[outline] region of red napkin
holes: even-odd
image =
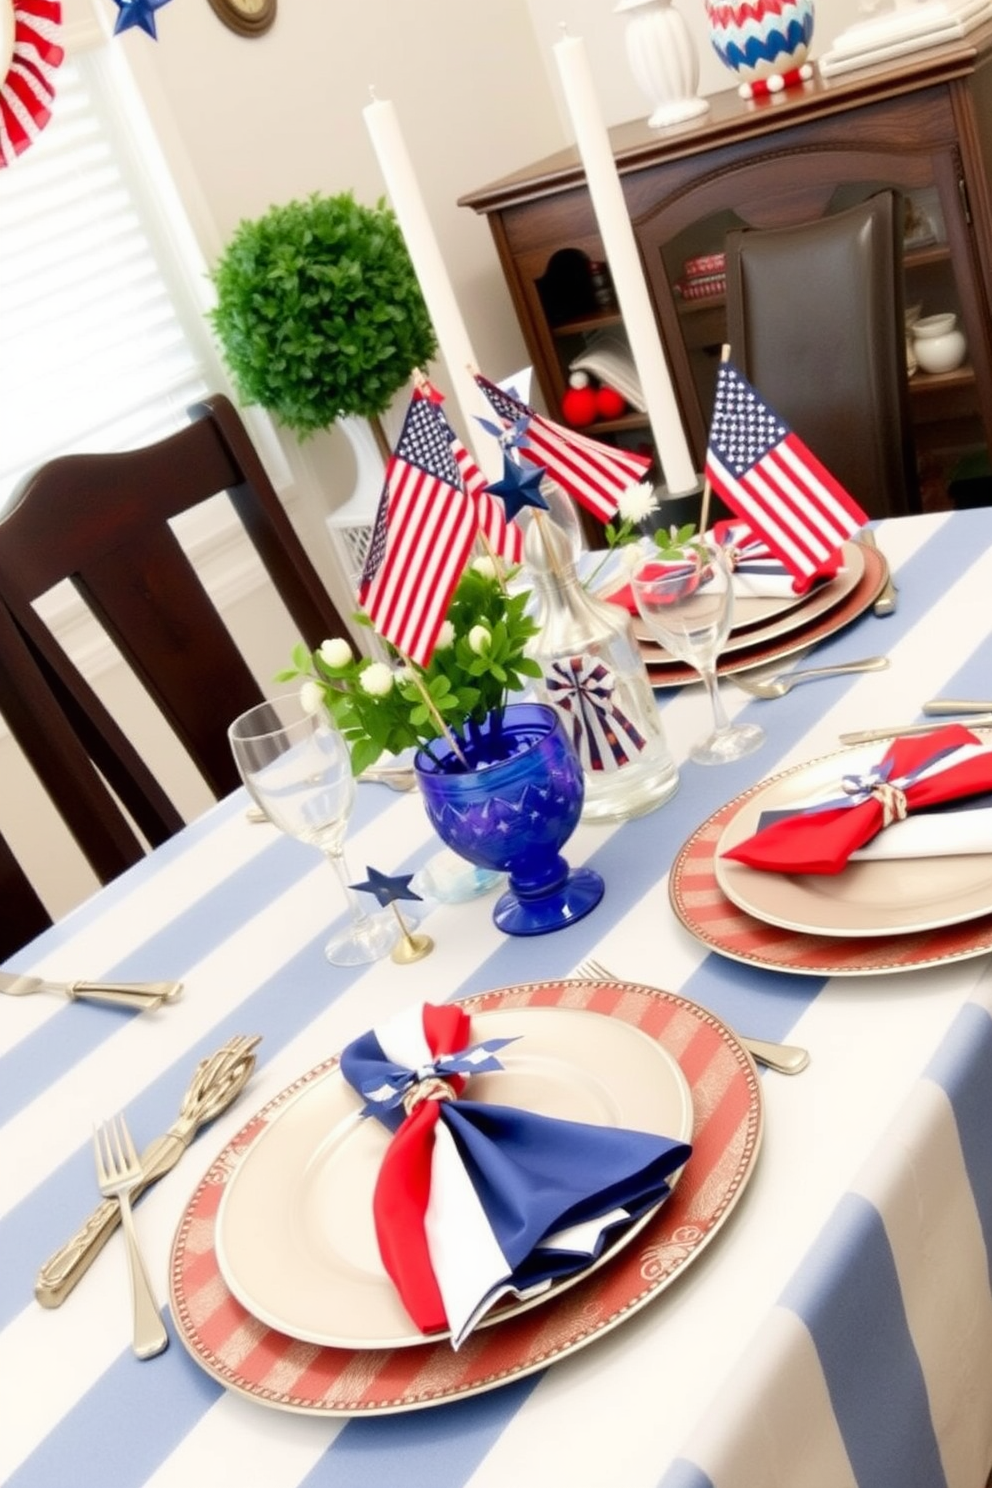
[[[757,869],[798,874],[834,874],[842,870],[853,852],[869,841],[898,815],[899,795],[905,807],[903,814],[951,800],[992,791],[992,750],[968,757],[921,781],[911,778],[941,756],[966,745],[982,745],[982,741],[960,724],[952,724],[925,735],[894,741],[874,770],[896,791],[889,797],[889,820],[884,791],[849,797],[854,804],[802,809],[762,829],[722,855]],[[844,791],[839,779],[837,795],[840,800]]]

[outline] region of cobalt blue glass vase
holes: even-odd
[[[572,871],[559,851],[578,823],[585,794],[581,764],[554,710],[542,704],[520,703],[488,716],[481,725],[470,725],[459,742],[469,768],[465,769],[446,740],[436,740],[415,755],[415,769],[429,819],[444,843],[473,864],[509,874],[509,887],[494,906],[493,917],[500,930],[513,935],[533,935],[561,929],[586,915],[602,899],[604,880],[588,867]]]

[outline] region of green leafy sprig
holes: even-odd
[[[277,682],[301,681],[309,705],[326,707],[349,745],[353,773],[358,774],[376,762],[383,753],[398,754],[412,747],[420,747],[443,735],[439,721],[458,738],[507,704],[511,694],[523,690],[527,678],[541,677],[541,667],[525,651],[539,627],[527,612],[529,592],[509,593],[488,559],[480,559],[465,570],[454,592],[438,644],[426,668],[412,665],[387,646],[389,663],[354,655],[347,640],[328,640],[313,654],[302,643],[293,650],[291,667],[277,674]],[[372,624],[361,612],[354,617],[359,624]]]
[[[704,541],[697,535],[695,523],[688,523],[679,527],[673,526],[667,529],[658,529],[654,534],[654,541],[662,557],[674,559],[683,556],[694,556],[699,562],[708,561],[709,554]]]

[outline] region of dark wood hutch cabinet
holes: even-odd
[[[690,445],[698,468],[702,467],[724,323],[722,298],[685,299],[676,288],[688,259],[719,251],[731,226],[768,226],[813,219],[891,185],[904,193],[911,216],[905,242],[905,302],[925,315],[953,309],[969,342],[966,365],[940,376],[916,372],[909,382],[918,461],[947,479],[963,455],[992,449],[992,24],[965,38],[888,64],[806,84],[767,100],[743,101],[734,89],[712,96],[709,115],[687,127],[653,131],[637,122],[611,130],[611,139]],[[622,333],[619,314],[590,292],[587,278],[555,274],[559,265],[603,260],[603,248],[577,151],[568,148],[459,200],[487,217],[548,411],[558,418],[571,360],[610,327]],[[651,447],[647,418],[630,411],[621,418],[594,424],[589,433]]]

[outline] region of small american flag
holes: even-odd
[[[724,362],[719,371],[705,472],[713,488],[794,575],[806,582],[832,564],[843,543],[868,522],[868,516],[808,448],[768,406],[733,366]]]
[[[479,530],[493,551],[508,562],[519,565],[523,556],[523,533],[516,523],[507,521],[502,503],[487,491],[488,480],[468,450],[451,430],[451,448],[462,478],[464,489],[476,506]]]
[[[475,505],[462,487],[462,478],[451,444],[451,429],[436,403],[416,392],[407,411],[401,434],[387,468],[386,479],[359,588],[359,598],[379,634],[405,656],[423,667],[428,664],[453,592],[472,549],[479,523]]]
[[[578,502],[603,522],[608,522],[616,513],[619,500],[625,491],[642,480],[651,463],[649,458],[630,451],[610,447],[559,425],[535,413],[533,409],[478,374],[475,380],[496,413],[507,427],[524,418],[529,420],[526,432],[528,458],[538,464]]]

